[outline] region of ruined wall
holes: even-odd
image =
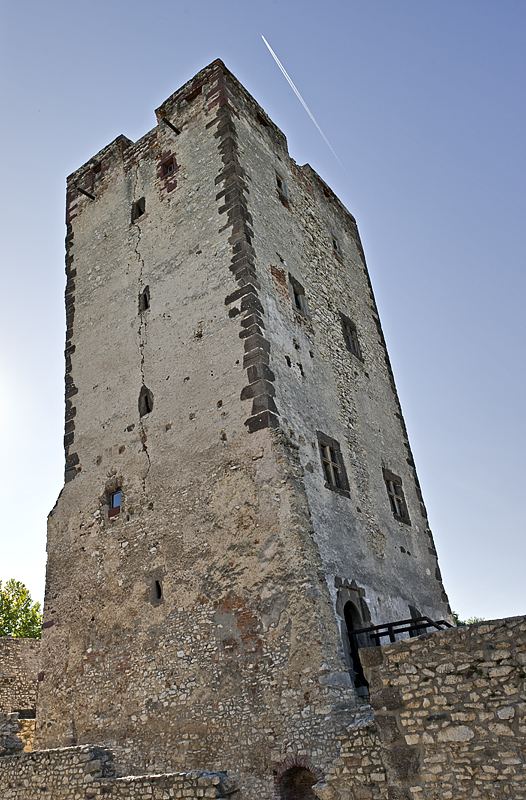
[[[0,734],[0,741],[3,741],[7,750],[11,749],[9,742],[13,734],[20,738],[25,752],[30,752],[33,745],[37,696],[37,677],[40,666],[40,640],[0,637],[0,712],[2,719]]]
[[[321,736],[316,750],[311,748],[311,718],[304,716],[303,738],[298,735],[285,758],[276,746],[270,775],[246,773],[244,763],[225,763],[223,772],[203,772],[207,764],[190,773],[132,776],[119,774],[118,755],[103,747],[88,746],[49,750],[0,758],[0,784],[5,800],[33,800],[35,795],[56,800],[76,800],[79,796],[120,798],[223,797],[246,800],[291,798],[290,783],[285,791],[287,774],[308,773],[311,787],[296,797],[324,800],[469,800],[523,800],[526,795],[526,618],[518,617],[439,632],[360,652],[370,684],[372,707],[326,712],[324,736],[330,741],[334,752],[330,761]]]
[[[36,707],[37,685],[37,675],[39,671],[40,655],[40,640],[6,637],[0,637],[0,712],[25,712],[34,711]]]
[[[105,748],[87,747],[71,747],[0,759],[0,785],[2,789],[2,800],[33,800],[37,796],[45,800],[73,800],[81,797],[90,800],[103,797],[107,800],[122,798],[133,800],[146,797],[156,800],[165,800],[169,798],[223,798],[227,796],[237,797],[235,781],[223,774],[217,774],[200,771],[185,773],[150,776],[115,778],[112,752]]]
[[[460,800],[464,798],[526,798],[526,618],[516,617],[449,630],[377,648],[360,651],[370,684],[371,698],[391,799]]]

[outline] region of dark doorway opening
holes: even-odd
[[[311,787],[317,782],[316,776],[309,770],[303,767],[295,766],[284,772],[279,781],[279,795],[282,800],[318,800]]]
[[[368,642],[358,642],[359,637],[353,636],[352,632],[363,627],[363,622],[360,613],[354,604],[349,600],[344,607],[344,617],[348,636],[351,661],[351,672],[356,690],[358,696],[363,696],[369,694],[368,684],[363,671],[359,656],[359,644],[365,647],[368,646]]]

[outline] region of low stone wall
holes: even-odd
[[[274,767],[274,800],[293,797],[281,791],[282,779],[293,770],[309,770],[315,783],[311,790],[304,786],[294,800],[435,800],[526,800],[526,618],[519,617],[443,631],[359,652],[370,684],[372,709],[340,710],[343,722],[337,733],[333,714],[326,716],[327,736],[337,736],[339,756],[321,769],[320,751],[312,746],[307,725],[305,729],[305,747],[292,752]],[[271,774],[240,775],[237,782],[222,772],[193,772],[117,777],[111,750],[89,745],[17,754],[21,744],[14,741],[16,714],[4,714],[5,737],[15,754],[0,758],[0,800],[74,800],[100,798],[107,800],[167,800],[171,798],[224,798],[230,795],[237,800],[271,800]]]
[[[382,647],[361,650],[360,654],[371,691],[371,702],[375,712],[375,725],[387,774],[388,797],[394,800],[459,800],[470,798],[526,798],[526,618],[519,617],[477,624],[427,635]]]
[[[0,637],[0,712],[34,712],[36,707],[37,685],[40,657],[40,640],[34,639],[18,639],[10,637]]]
[[[102,797],[106,800],[144,800],[167,800],[171,798],[222,798],[236,794],[236,782],[224,773],[215,773],[200,771],[154,775],[115,777],[112,752],[106,748],[87,746],[79,746],[4,757],[0,761],[0,783],[2,800],[33,800],[37,797],[41,800],[94,800]]]

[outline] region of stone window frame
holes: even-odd
[[[109,506],[107,514],[108,520],[115,518],[119,516],[122,508],[122,488],[119,488],[112,492],[109,492],[108,499],[108,504]]]
[[[171,178],[174,174],[176,170],[176,165],[175,154],[171,154],[160,162],[160,170],[162,179],[166,179]]]
[[[325,487],[337,493],[350,499],[350,488],[346,470],[339,442],[321,431],[316,431],[322,468],[325,479]]]
[[[389,500],[389,504],[394,517],[398,521],[411,526],[411,522],[405,496],[403,491],[402,478],[386,468],[383,468],[383,475]]]
[[[358,334],[357,325],[346,315],[340,311],[340,321],[341,323],[343,336],[347,350],[361,361],[364,361],[361,349]],[[348,328],[349,332],[345,329]]]
[[[304,287],[291,273],[288,274],[289,284],[289,291],[293,308],[305,318],[310,319],[309,310]]]

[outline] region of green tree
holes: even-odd
[[[23,583],[14,579],[10,579],[3,585],[0,580],[0,637],[10,636],[17,638],[41,638],[42,615],[41,608],[39,602],[33,602],[29,592]]]
[[[464,626],[469,625],[480,622],[485,621],[484,618],[476,617],[471,617],[467,620],[460,620],[457,612],[452,611],[452,615],[454,618],[457,626]]]

